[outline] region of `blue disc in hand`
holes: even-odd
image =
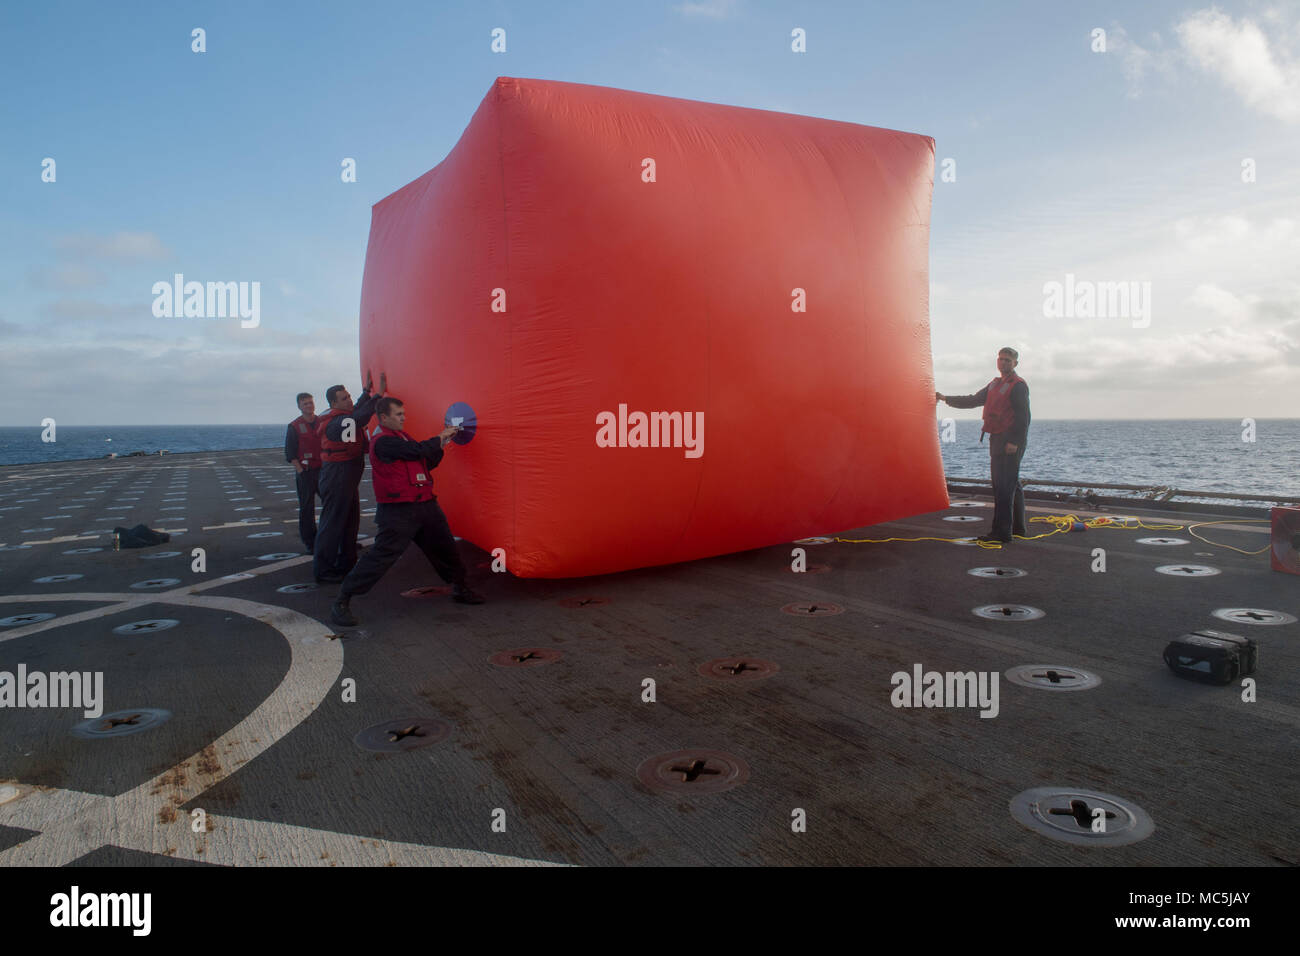
[[[460,426],[461,430],[451,439],[455,444],[466,445],[471,441],[476,433],[477,421],[474,410],[467,404],[462,402],[456,402],[449,407],[444,416],[444,426]]]

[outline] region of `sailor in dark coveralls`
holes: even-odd
[[[1030,420],[1028,384],[1014,372],[1019,360],[1017,351],[1008,347],[1000,350],[996,359],[1000,376],[972,396],[946,396],[936,391],[936,400],[957,408],[984,407],[980,441],[986,433],[990,435],[990,456],[994,503],[991,532],[978,538],[982,541],[1010,542],[1013,534],[1023,536],[1027,533],[1023,494],[1019,481],[1019,467],[1024,454]]]
[[[379,530],[373,547],[363,555],[341,584],[339,595],[330,612],[334,623],[345,628],[358,625],[349,607],[352,595],[368,593],[414,540],[444,581],[453,585],[452,599],[463,604],[482,604],[485,600],[466,585],[466,572],[446,518],[433,494],[431,472],[442,460],[447,442],[460,430],[455,425],[420,443],[403,431],[404,405],[394,397],[383,397],[375,405],[380,424],[370,448],[371,475],[377,504],[376,520]]]
[[[285,444],[285,458],[295,467],[297,492],[299,503],[299,533],[307,553],[313,553],[317,530],[315,503],[318,492],[318,481],[321,464],[319,439],[316,433],[316,419],[313,395],[304,392],[298,394],[296,401],[301,415],[287,426]]]
[[[340,581],[356,563],[360,515],[358,487],[364,471],[368,441],[365,429],[373,413],[373,407],[379,396],[369,394],[372,384],[369,374],[360,399],[355,406],[346,388],[340,384],[330,387],[325,394],[331,410],[319,419],[317,427],[323,461],[319,481],[322,509],[314,551],[314,572],[317,583]]]

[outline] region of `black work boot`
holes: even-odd
[[[360,623],[352,614],[350,608],[350,595],[340,594],[331,608],[331,619],[333,623],[341,627],[355,627]]]
[[[459,603],[475,605],[485,603],[485,599],[480,595],[474,592],[467,584],[453,584],[452,595],[452,599]]]

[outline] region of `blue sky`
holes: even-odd
[[[357,315],[371,205],[442,161],[497,75],[557,79],[882,126],[934,136],[938,161],[955,160],[956,181],[936,180],[931,235],[931,331],[938,389],[971,393],[990,379],[998,346],[1018,346],[1038,418],[1293,417],[1300,380],[1300,13],[1295,4],[1246,3],[789,3],[713,0],[691,3],[381,3],[55,3],[8,5],[0,16],[0,196],[0,369],[11,392],[0,425],[111,424],[282,422],[294,416],[293,393],[357,381]],[[191,279],[261,282],[261,325],[245,330],[236,319],[155,318],[151,286],[179,271]],[[1044,316],[1044,283],[1076,281],[1150,283],[1150,318]],[[342,158],[356,158],[357,183],[340,182]],[[806,30],[807,53],[790,52],[790,30]],[[490,51],[494,27],[506,29],[506,53]],[[193,28],[205,29],[207,52],[191,52]],[[56,181],[41,181],[44,158],[55,159]],[[1093,29],[1106,30],[1106,52],[1093,52]],[[1242,160],[1254,162],[1255,182],[1242,182]]]

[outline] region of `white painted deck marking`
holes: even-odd
[[[200,584],[139,597],[120,593],[89,593],[0,596],[0,604],[51,601],[106,601],[106,606],[37,623],[0,635],[0,642],[16,639],[56,627],[115,614],[143,605],[160,603],[227,611],[264,622],[281,633],[291,646],[290,667],[279,685],[254,711],[212,743],[177,766],[116,797],[10,783],[19,793],[0,803],[0,825],[38,831],[37,835],[0,853],[0,867],[17,865],[62,866],[107,845],[205,862],[240,865],[541,865],[549,863],[477,851],[369,839],[350,834],[208,814],[209,833],[191,833],[185,813],[179,813],[173,823],[160,823],[163,814],[176,814],[176,806],[191,801],[275,744],[315,711],[337,682],[343,663],[343,647],[320,622],[286,608],[228,597],[195,596],[195,592],[231,583],[218,577]],[[305,555],[259,568],[251,575],[266,574],[313,560]],[[220,769],[209,772],[214,757]]]
[[[403,866],[553,866],[548,862],[465,849],[439,847],[390,841],[269,821],[260,821],[207,813],[208,832],[196,834],[189,830],[188,817],[180,811],[174,824],[152,825],[160,808],[140,805],[140,800],[127,801],[136,791],[114,798],[74,791],[16,786],[17,796],[0,803],[0,823],[40,831],[39,835],[0,854],[0,866],[51,865],[48,846],[42,846],[44,836],[69,830],[76,823],[78,843],[118,846],[200,862],[234,866],[333,866],[374,866],[392,864]],[[55,844],[62,863],[70,862],[91,851]],[[171,800],[162,800],[160,806],[175,807]]]

